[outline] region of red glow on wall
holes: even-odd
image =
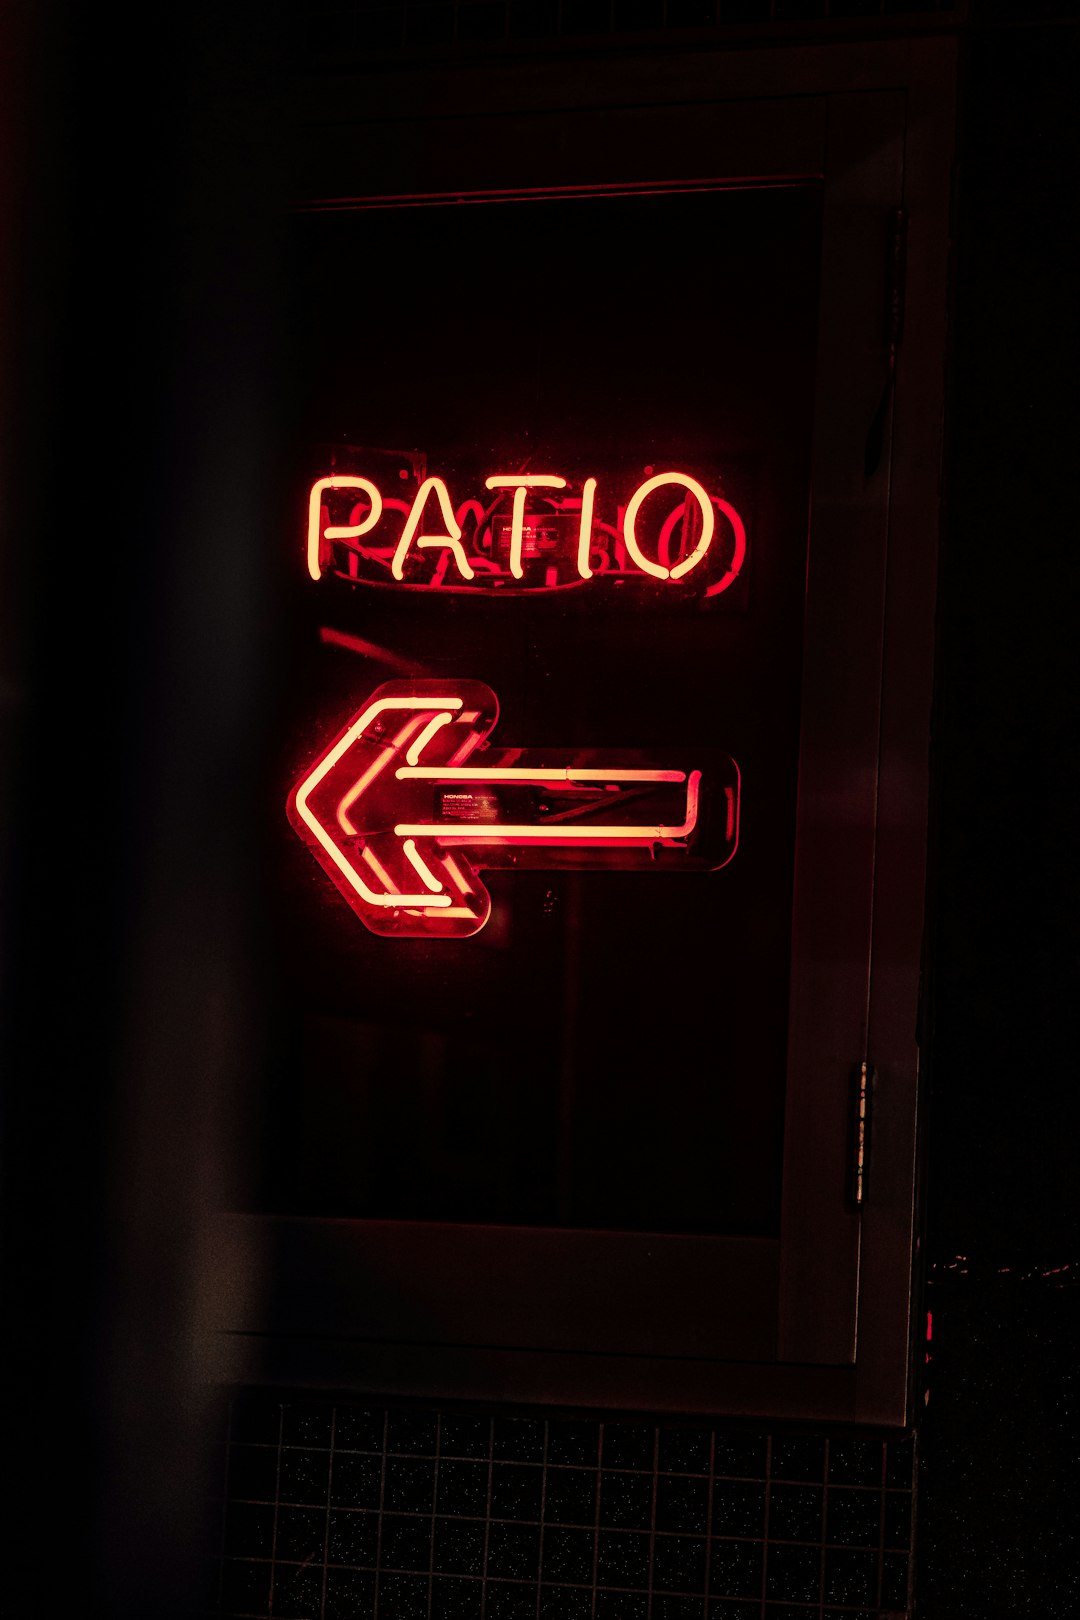
[[[513,594],[567,589],[598,581],[605,587],[628,584],[658,586],[705,600],[727,591],[743,570],[747,549],[746,526],[732,503],[689,472],[648,470],[643,481],[623,480],[627,487],[589,475],[575,484],[559,472],[494,473],[482,480],[487,500],[469,496],[456,505],[446,478],[423,476],[410,500],[381,491],[373,479],[350,474],[319,477],[308,496],[306,550],[308,573],[314,581],[329,573],[356,583],[400,588]]]
[[[713,871],[727,864],[738,845],[739,770],[728,755],[702,750],[697,763],[661,765],[621,750],[618,755],[580,748],[553,759],[552,750],[494,749],[487,742],[499,715],[491,689],[476,681],[391,681],[380,687],[297,783],[287,806],[293,826],[366,927],[378,934],[408,937],[465,938],[482,928],[490,913],[490,898],[477,869],[520,866]]]

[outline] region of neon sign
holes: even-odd
[[[660,765],[622,749],[617,756],[589,748],[559,751],[490,747],[488,740],[500,712],[494,692],[478,681],[410,680],[383,683],[298,781],[287,803],[291,824],[365,926],[377,935],[463,939],[481,930],[491,913],[490,895],[478,875],[479,869],[545,867],[639,871],[716,870],[732,859],[738,842],[739,770],[730,756],[710,750]]]
[[[732,503],[686,471],[645,469],[646,477],[623,498],[591,475],[574,485],[559,472],[494,474],[483,479],[483,496],[455,504],[446,478],[423,474],[411,499],[388,495],[372,478],[355,473],[334,473],[315,479],[308,494],[306,553],[308,573],[315,582],[330,573],[357,583],[390,587],[515,594],[585,586],[655,582],[705,599],[728,590],[743,569],[747,546],[745,525]]]

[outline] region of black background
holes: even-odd
[[[927,1245],[933,1330],[925,1416],[917,1578],[921,1614],[931,1617],[1071,1615],[1080,1605],[1071,1495],[1080,1447],[1080,1236],[1074,1147],[1077,1135],[1078,855],[1072,824],[1077,797],[1076,557],[1070,469],[1076,414],[1078,232],[1069,176],[1077,157],[1077,37],[1074,29],[977,31],[968,42],[962,86],[956,195],[954,313],[933,752],[935,799],[930,945]]]
[[[4,1293],[6,1468],[16,1496],[1,1525],[6,1590],[21,1614],[188,1614],[196,1484],[178,1366],[190,1319],[191,1223],[184,1220],[210,1087],[192,1066],[189,1009],[243,957],[185,909],[201,896],[200,875],[227,870],[218,830],[182,815],[185,765],[207,764],[216,713],[243,692],[245,661],[228,650],[266,636],[257,552],[245,539],[235,555],[199,539],[241,465],[269,524],[280,492],[274,488],[273,433],[262,439],[274,292],[265,277],[279,248],[267,221],[282,203],[273,13],[224,21],[214,12],[163,13],[154,40],[119,21],[59,5],[9,9],[16,49],[1,105],[10,135],[6,148],[29,154],[5,176],[4,266],[14,271],[15,320],[6,319]],[[1077,1474],[1075,332],[1076,33],[1072,6],[980,5],[963,39],[946,520],[942,554],[928,1011],[928,1297],[934,1308],[917,1560],[920,1613],[935,1620],[1070,1616],[1078,1610],[1072,1499]],[[167,986],[164,1032],[142,1069],[131,1061],[131,962],[148,960]],[[192,660],[209,665],[183,748],[171,765],[155,753],[156,703],[191,691],[185,627],[201,626]],[[240,764],[210,749],[226,803],[260,803],[260,738]],[[227,620],[193,605],[210,600],[223,569],[239,568],[247,607]],[[222,446],[213,497],[193,499],[184,456]],[[80,799],[78,882],[58,853],[73,846],[71,783],[107,777],[110,793]],[[133,1140],[154,1148],[141,1178],[128,1176]],[[165,901],[168,942],[148,922]],[[58,716],[69,717],[62,751],[51,745]]]

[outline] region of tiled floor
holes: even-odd
[[[755,1434],[740,1430],[477,1416],[241,1396],[233,1404],[221,1457],[222,1539],[212,1613],[284,1620],[662,1620],[807,1620],[827,1616],[869,1620],[907,1614],[912,1500],[912,1448],[910,1442]]]

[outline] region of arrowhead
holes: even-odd
[[[402,766],[460,764],[482,743],[496,723],[499,708],[493,691],[477,681],[390,680],[380,687],[299,782],[288,800],[289,820],[362,922],[374,933],[391,937],[465,938],[481,930],[490,915],[490,895],[465,857],[394,833],[395,825],[408,819],[432,820],[432,785],[398,780],[397,771]]]

